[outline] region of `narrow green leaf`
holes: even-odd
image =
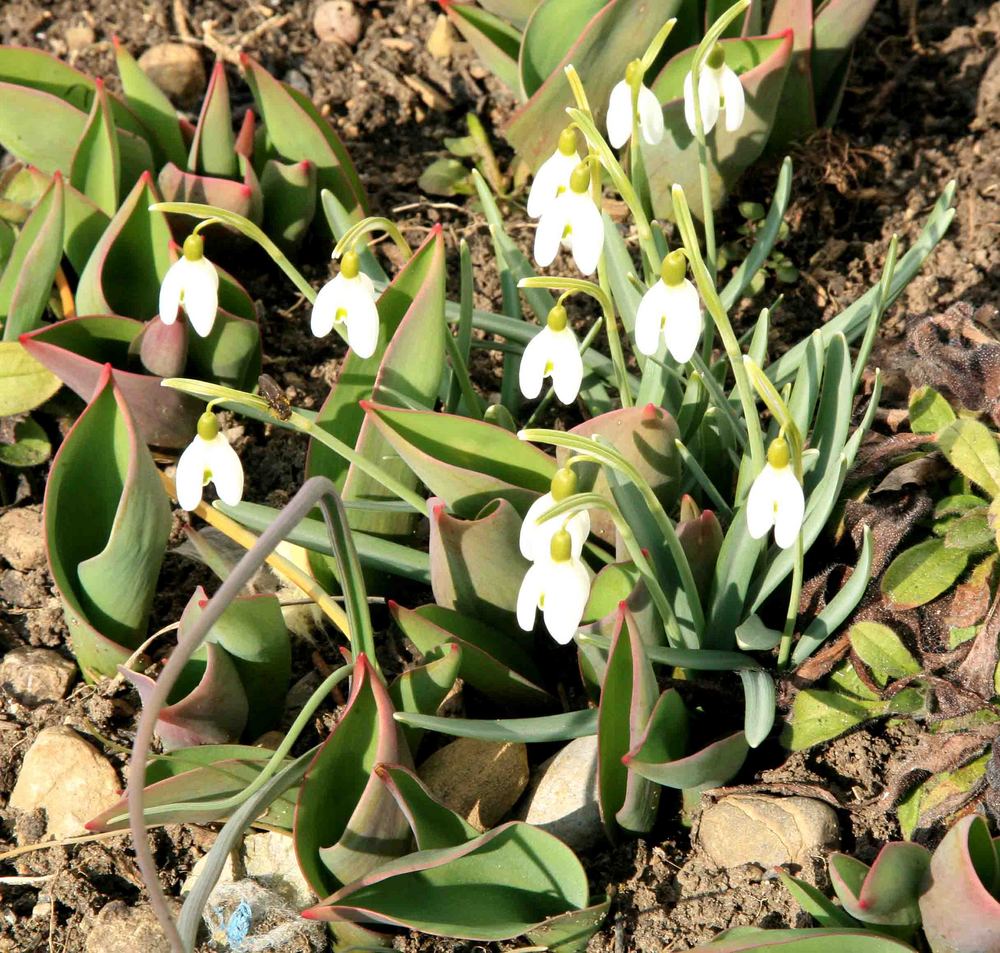
[[[598,713],[596,709],[585,709],[557,715],[510,719],[472,719],[422,715],[398,712],[394,716],[398,722],[455,737],[467,737],[485,741],[535,743],[565,741],[596,734]]]
[[[89,198],[108,216],[113,216],[118,207],[121,172],[118,139],[107,95],[102,81],[97,80],[97,92],[83,132],[71,160],[69,179],[71,185]]]

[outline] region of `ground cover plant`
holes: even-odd
[[[890,243],[872,286],[821,326],[773,347],[779,300],[734,328],[732,315],[767,267],[776,271],[775,243],[787,234],[794,166],[785,159],[764,212],[740,212],[753,225],[741,261],[718,255],[733,218],[692,215],[713,205],[701,72],[716,69],[716,42],[751,6],[733,4],[691,55],[690,105],[702,174],[670,190],[671,223],[659,219],[635,145],[655,130],[643,76],[678,24],[660,22],[650,44],[620,68],[626,96],[604,117],[575,69],[562,71],[572,101],[550,154],[521,199],[537,222],[530,257],[511,236],[511,209],[477,173],[471,179],[494,246],[488,269],[434,228],[414,250],[391,217],[367,217],[333,188],[306,184],[292,239],[270,220],[202,195],[148,195],[118,208],[123,287],[131,261],[152,261],[142,284],[156,304],[124,349],[88,335],[66,338],[56,360],[36,342],[87,318],[60,318],[62,302],[78,303],[89,256],[77,285],[65,237],[66,197],[97,181],[73,172],[73,156],[99,142],[97,168],[122,168],[112,101],[97,85],[64,181],[56,165],[8,242],[10,284],[39,275],[11,312],[42,327],[18,330],[17,362],[35,355],[68,383],[82,357],[93,375],[78,387],[86,403],[62,441],[47,477],[44,522],[52,575],[82,672],[99,688],[113,677],[133,683],[142,701],[125,797],[87,824],[98,835],[132,826],[137,861],[172,948],[192,949],[204,918],[219,944],[264,944],[265,915],[246,900],[213,910],[209,898],[227,855],[254,821],[290,836],[314,903],[306,917],[327,922],[337,947],[388,944],[399,930],[486,942],[525,936],[539,948],[582,949],[613,904],[564,841],[521,820],[474,825],[430,789],[413,768],[450,736],[550,750],[575,738],[597,738],[596,805],[606,837],[620,848],[736,776],[772,734],[778,693],[795,685],[788,668],[821,660],[863,601],[878,538],[862,530],[850,577],[820,607],[808,606],[810,577],[875,438],[883,380],[864,374],[884,313],[903,293],[951,222],[954,186],[945,189],[915,240]],[[336,331],[350,346],[335,382],[315,411],[299,405],[250,358],[236,372],[194,373],[183,352],[217,329],[229,280],[213,263],[233,246],[289,280],[308,304],[295,317],[317,341]],[[281,720],[297,647],[277,597],[245,589],[265,559],[342,634],[344,663],[326,669],[291,722]],[[890,627],[849,633],[865,714],[913,713],[926,704],[929,681]],[[258,421],[306,446],[305,484],[284,507],[244,501],[254,486],[225,430],[238,420]],[[189,532],[199,559],[222,583],[189,590],[169,621],[178,645],[148,624],[170,527],[170,497],[215,530]],[[222,822],[202,875],[176,919],[163,900],[146,825]],[[993,436],[928,390],[909,409],[927,445],[965,446],[974,431],[987,477]],[[283,135],[330,149],[324,120],[276,83]],[[44,460],[44,407],[10,444],[19,464]],[[332,250],[337,274],[317,291],[297,262],[305,245]],[[934,553],[955,548],[989,572],[985,539],[947,525]],[[323,159],[271,151],[266,132],[239,172],[288,161],[320,169]],[[502,355],[497,394],[486,394],[473,369],[484,349]],[[372,614],[383,600],[409,655],[395,659]],[[859,926],[798,884],[823,928]],[[502,289],[502,313],[473,306],[485,274]],[[786,937],[794,950],[844,942],[822,930]],[[989,523],[989,499],[965,493],[970,523]],[[812,720],[799,693],[790,731],[808,733]],[[721,713],[712,700],[740,686],[744,704]],[[928,891],[910,864],[906,910]],[[771,940],[731,933],[719,941],[759,949]],[[253,742],[280,724],[283,738],[273,753]],[[333,694],[340,713],[317,731],[316,716]],[[22,263],[42,247],[50,270],[26,271]],[[150,436],[158,416],[176,430],[166,441]],[[383,235],[397,250],[376,258],[371,240]],[[985,854],[975,846],[980,881],[991,890]],[[462,718],[440,709],[460,689]],[[179,397],[188,409],[183,429],[169,407]],[[945,944],[925,913],[927,943]],[[714,104],[737,110],[732,86]],[[237,561],[226,537],[250,552]],[[144,389],[125,387],[131,370]]]

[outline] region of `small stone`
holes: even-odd
[[[76,665],[52,650],[40,648],[20,647],[9,651],[0,662],[0,687],[19,702],[32,707],[61,700],[66,694],[76,675]]]
[[[85,823],[117,801],[121,790],[116,772],[108,760],[91,744],[70,728],[58,726],[45,729],[38,734],[25,756],[9,802],[11,807],[28,812],[44,809],[47,817],[46,832],[49,837],[58,838],[83,834]]]
[[[499,743],[461,737],[433,753],[420,767],[419,775],[435,797],[481,831],[491,828],[511,809],[526,788],[529,776],[526,748],[524,744],[511,742]]]
[[[163,953],[171,953],[171,948],[151,908],[146,904],[130,908],[124,901],[114,900],[104,906],[98,914],[84,944],[85,953]],[[170,901],[175,917],[179,911],[179,906]]]
[[[298,910],[278,893],[262,886],[253,879],[244,879],[229,883],[220,883],[213,889],[203,912],[203,918],[211,936],[218,938],[221,947],[229,948],[225,934],[226,925],[242,901],[250,906],[249,928],[244,948],[285,953],[308,953],[327,949],[327,931],[324,923],[301,918]]]
[[[597,736],[588,736],[574,739],[540,767],[522,813],[524,820],[558,837],[575,850],[586,850],[599,843],[603,835],[597,792]]]
[[[427,52],[436,60],[445,61],[451,57],[453,51],[455,38],[454,31],[447,17],[443,12],[437,15],[434,26],[426,43]]]
[[[70,52],[78,52],[88,47],[94,43],[96,38],[96,34],[92,27],[85,25],[78,25],[67,28],[65,32],[65,41]]]
[[[325,43],[341,42],[352,48],[360,41],[362,33],[362,20],[351,0],[327,0],[317,7],[313,19],[313,28],[318,38]]]
[[[719,867],[730,868],[751,864],[769,867],[790,864],[805,866],[816,855],[839,846],[839,826],[836,813],[830,805],[815,799],[803,797],[778,797],[754,794],[728,796],[706,809],[701,817],[697,838],[707,854]]]
[[[309,81],[303,73],[295,69],[289,69],[282,77],[282,81],[307,96],[311,96],[311,89]]]
[[[246,875],[253,878],[263,886],[279,894],[299,911],[314,904],[317,900],[301,872],[296,855],[293,838],[274,832],[263,832],[248,836],[244,842],[243,859]]]
[[[35,506],[10,509],[0,517],[0,557],[8,563],[12,569],[25,572],[43,568],[45,564],[45,548],[41,509]]]
[[[154,83],[175,102],[183,105],[192,104],[202,95],[206,86],[206,74],[200,55],[194,47],[181,43],[168,43],[156,44],[144,52],[139,59],[139,65]]]

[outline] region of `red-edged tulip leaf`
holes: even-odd
[[[502,427],[465,417],[427,411],[400,409],[365,402],[364,408],[375,425],[420,480],[458,516],[472,519],[492,499],[506,499],[520,514],[526,512],[539,493],[548,492],[557,464],[552,457]]]
[[[248,160],[253,158],[256,139],[258,131],[255,114],[252,109],[248,109],[244,114],[239,131],[236,136],[234,143],[234,148],[238,156]]]
[[[392,796],[373,772],[378,763],[408,762],[408,752],[393,718],[392,704],[387,692],[364,655],[358,657],[349,704],[327,741],[321,746],[304,779],[296,809],[294,834],[296,852],[303,875],[317,895],[325,895],[369,872],[382,861],[399,856],[407,847],[408,827]]]
[[[126,102],[130,109],[151,134],[151,145],[158,168],[168,161],[182,166],[186,163],[187,152],[176,110],[162,91],[146,74],[127,50],[114,38],[116,62]]]
[[[841,854],[832,854],[829,864],[832,885],[846,912],[859,921],[880,925],[917,928],[921,921],[918,899],[929,867],[931,856],[926,848],[915,843],[893,842],[882,848],[870,869],[854,858]]]
[[[371,923],[405,927],[433,935],[484,941],[509,939],[521,935],[547,919],[588,905],[587,876],[573,852],[559,839],[539,829],[520,822],[510,822],[459,846],[415,852],[383,865],[304,912],[311,919]]]
[[[347,210],[354,220],[360,220],[367,212],[367,199],[348,152],[326,119],[321,116],[308,97],[271,76],[257,63],[248,57],[242,57],[245,77],[257,104],[257,112],[265,127],[267,143],[274,154],[265,157],[297,162],[307,160],[315,164],[318,189],[329,189]]]
[[[500,17],[509,22],[517,29],[522,30],[534,10],[542,0],[479,0],[479,5],[495,16]]]
[[[69,180],[71,185],[89,198],[108,216],[112,216],[117,209],[121,176],[121,162],[118,149],[118,139],[107,94],[103,82],[98,81],[96,94],[82,134],[70,163]]]
[[[187,360],[189,336],[193,335],[186,320],[178,320],[166,326],[157,316],[146,323],[139,334],[130,345],[130,351],[134,354],[137,347],[142,366],[151,374],[166,378],[183,376]]]
[[[182,448],[190,442],[198,417],[204,409],[203,402],[160,385],[160,377],[128,371],[130,346],[143,329],[142,322],[114,316],[89,316],[56,322],[21,337],[21,342],[30,357],[53,373],[84,400],[89,401],[97,388],[103,373],[104,364],[109,362],[115,367],[114,378],[126,401],[143,440],[148,444],[170,448]]]
[[[548,77],[556,72],[561,63],[580,36],[580,24],[586,24],[607,5],[607,0],[548,0],[535,8],[525,27],[520,50],[518,66],[521,97],[528,99],[537,91]]]
[[[564,914],[549,918],[532,930],[527,931],[526,935],[532,944],[545,947],[551,953],[583,953],[587,948],[589,941],[605,920],[610,908],[611,898],[607,897],[602,901],[580,910],[571,911]]]
[[[963,817],[953,825],[932,856],[926,888],[920,897],[919,906],[925,935],[932,950],[954,953],[971,953],[994,949],[1000,945],[1000,902],[996,899],[999,869],[996,846],[990,837],[988,826],[982,817],[974,814]]]
[[[315,166],[307,160],[294,163],[284,163],[269,159],[264,166],[261,178],[261,189],[263,196],[263,217],[265,230],[282,248],[293,249],[302,241],[312,223],[317,207],[317,179]]]
[[[50,93],[9,82],[0,82],[0,100],[5,105],[0,112],[0,144],[13,155],[49,174],[59,171],[65,172],[86,124],[86,113]]]
[[[64,230],[63,245],[65,253],[77,274],[82,273],[93,251],[110,222],[110,218],[90,199],[71,186],[64,183]]]
[[[362,360],[352,350],[344,360],[339,378],[315,420],[317,424],[351,445],[367,459],[377,460],[383,468],[411,487],[416,487],[416,477],[365,414],[358,401],[370,399],[393,405],[410,403],[429,408],[435,404],[443,370],[445,322],[444,312],[446,267],[443,237],[437,228],[378,299],[380,326],[376,349],[370,357]],[[306,475],[324,474],[341,486],[344,500],[393,500],[397,498],[383,486],[313,439],[307,462]],[[409,533],[414,519],[412,514],[351,512],[351,528],[381,535],[399,535]]]
[[[877,0],[830,0],[817,12],[813,26],[813,45],[810,62],[813,86],[819,122],[829,122],[829,111],[838,99],[853,45],[876,7]]]
[[[671,753],[667,745],[658,742],[651,730],[643,737],[642,742],[636,749],[628,754],[627,762],[629,769],[661,785],[682,790],[720,786],[733,778],[743,765],[749,748],[746,737],[742,731],[730,735],[690,755],[673,759],[669,757]]]
[[[632,616],[624,605],[619,610],[618,628],[613,638],[601,693],[598,723],[598,796],[602,820],[609,837],[615,841],[622,831],[641,834],[651,830],[659,803],[659,788],[637,773],[630,771],[622,761],[647,725],[657,699],[657,686],[655,676]]]
[[[0,320],[3,324],[3,340],[14,341],[21,335],[37,327],[48,303],[54,279],[62,258],[64,223],[63,177],[57,173],[46,191],[22,227],[0,279]]]
[[[425,662],[405,671],[390,684],[389,693],[395,709],[401,711],[434,715],[454,686],[459,673],[462,657],[461,647],[456,643],[448,643],[437,653],[424,653],[430,656]],[[416,751],[423,736],[423,730],[403,725],[402,730],[411,753]]]
[[[789,73],[792,57],[792,34],[723,40],[728,66],[748,68],[740,76],[746,99],[746,110],[743,122],[738,130],[729,133],[721,120],[713,130],[709,170],[713,207],[717,207],[742,172],[757,160],[768,141],[781,108],[778,104],[782,88],[793,85]],[[701,218],[702,208],[696,142],[686,123],[682,96],[683,81],[690,69],[694,51],[690,49],[673,58],[654,80],[651,87],[664,107],[665,134],[660,143],[652,147],[642,139],[641,145],[654,212],[657,216],[672,217],[671,187],[676,183],[683,187],[693,214]]]
[[[813,885],[792,876],[779,869],[777,873],[782,883],[792,896],[796,903],[822,927],[858,928],[858,922]]]
[[[811,66],[814,22],[813,0],[775,0],[768,26],[768,32],[772,34],[792,29],[794,36],[794,49],[788,81],[782,90],[774,123],[772,147],[779,150],[793,140],[802,138],[815,130],[818,124]]]
[[[740,927],[726,931],[711,942],[692,949],[687,953],[843,953],[848,950],[852,953],[914,953],[914,948],[905,942],[859,929],[820,930],[814,929],[765,929],[753,927]]]
[[[245,390],[252,389],[260,374],[261,352],[259,326],[254,322],[228,313],[220,308],[211,332],[205,338],[193,332],[188,335],[188,359],[187,370],[191,376],[201,379],[210,380]]]
[[[280,723],[291,672],[291,648],[287,629],[278,599],[274,596],[262,594],[233,600],[207,634],[207,644],[219,644],[231,659],[247,697],[253,702],[245,723],[248,737],[257,737]],[[189,602],[181,619],[181,636],[200,616],[208,598],[204,590],[199,586]]]
[[[233,178],[238,172],[228,86],[223,62],[219,59],[213,68],[188,157],[187,168],[194,172],[212,176]]]
[[[29,411],[42,404],[57,392],[62,383],[59,378],[30,354],[20,342],[0,342],[0,418]]]
[[[376,773],[393,796],[411,829],[418,851],[438,849],[459,846],[477,838],[481,833],[458,814],[436,800],[413,770],[398,764],[383,764],[376,767]]]
[[[171,263],[170,231],[162,214],[149,212],[148,206],[160,200],[150,176],[144,175],[121,204],[91,255],[80,277],[76,295],[77,310],[82,314],[102,314],[111,313],[145,320],[153,317],[158,311],[159,286]]]
[[[249,708],[248,700],[235,666],[225,650],[215,644],[201,646],[187,667],[191,670],[189,677],[201,675],[191,690],[171,704],[163,706],[156,720],[156,734],[160,738],[164,751],[205,744],[226,744],[238,740],[246,725]],[[119,671],[137,690],[145,707],[155,687],[154,679],[122,666]]]
[[[522,36],[508,23],[495,14],[472,3],[450,3],[443,7],[451,22],[491,72],[513,93],[517,93],[520,88],[518,60]]]
[[[637,468],[668,512],[675,508],[680,486],[680,457],[674,442],[681,436],[674,418],[664,409],[650,404],[643,407],[623,408],[599,415],[576,426],[569,433],[588,438],[599,436],[608,442]],[[597,492],[612,500],[607,480],[599,464],[575,464],[574,469],[578,476],[580,490]],[[591,512],[591,530],[609,542],[614,541],[614,527],[611,519],[605,512]],[[557,448],[557,459],[562,465],[574,452],[564,448]]]
[[[466,617],[453,610],[430,604],[413,611],[391,602],[390,610],[396,622],[423,655],[437,651],[444,645],[453,644],[461,647],[461,664],[459,673],[462,679],[492,699],[513,704],[537,706],[552,702],[551,696],[536,683],[541,680],[537,668],[524,650],[507,636],[475,619]]]
[[[563,68],[572,63],[583,82],[599,128],[603,127],[611,89],[624,78],[624,65],[642,55],[657,31],[679,8],[681,0],[637,5],[627,0],[610,0],[580,30],[573,0],[560,0],[563,16],[557,31],[565,36],[569,31],[572,44],[541,85],[507,123],[503,134],[534,171],[555,150],[560,132],[567,124],[565,108],[575,104]],[[588,0],[588,10],[593,4]]]
[[[215,808],[200,810],[170,810],[170,805],[188,802],[215,801],[230,797],[244,790],[256,777],[273,755],[273,751],[265,748],[237,745],[202,745],[196,747],[176,750],[163,757],[157,757],[147,766],[147,783],[143,797],[145,814],[150,824],[190,823],[205,824],[224,819],[229,813]],[[259,822],[269,827],[290,832],[299,788],[294,787],[272,802],[267,812],[259,818]],[[128,829],[127,801],[124,797],[85,825],[88,830],[99,833]]]
[[[161,169],[156,182],[165,202],[193,202],[221,207],[254,221],[253,209],[254,201],[252,189],[243,183],[223,178],[186,172],[171,162]]]
[[[94,398],[67,435],[54,460],[45,492],[44,520],[50,570],[65,611],[75,654],[86,677],[115,674],[116,667],[143,638],[171,523],[170,508],[151,457],[138,434],[131,414],[107,366],[102,374]]]
[[[437,605],[456,610],[462,614],[507,629],[515,624],[513,620],[519,589],[530,565],[520,553],[519,542],[521,520],[510,503],[502,499],[489,506],[478,519],[460,520],[448,514],[442,501],[432,497],[429,501],[430,527],[429,551],[433,594]]]
[[[699,592],[704,603],[708,600],[712,580],[724,537],[720,523],[712,510],[704,510],[695,518],[679,522],[676,527],[679,540],[686,555]]]

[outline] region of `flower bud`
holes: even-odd
[[[561,305],[556,304],[549,312],[547,318],[547,325],[550,330],[558,332],[562,331],[567,327],[568,319],[566,309]]]
[[[686,276],[687,266],[686,256],[682,249],[677,249],[664,257],[661,266],[661,277],[664,283],[672,288],[681,284]]]
[[[785,438],[779,435],[770,445],[767,452],[767,460],[770,465],[776,469],[781,469],[789,465],[790,453],[788,444]]]
[[[566,562],[570,560],[572,556],[572,540],[568,531],[561,529],[553,535],[550,547],[550,553],[551,557],[554,562]]]
[[[572,468],[568,467],[561,467],[555,474],[551,482],[550,489],[553,500],[558,503],[576,493],[578,484],[577,477]]]
[[[198,233],[191,233],[185,240],[183,246],[183,254],[184,258],[190,261],[197,261],[203,258],[204,252],[204,239]]]
[[[210,411],[205,411],[199,418],[197,424],[197,433],[200,438],[207,441],[213,441],[219,432],[218,422],[214,413]]]

